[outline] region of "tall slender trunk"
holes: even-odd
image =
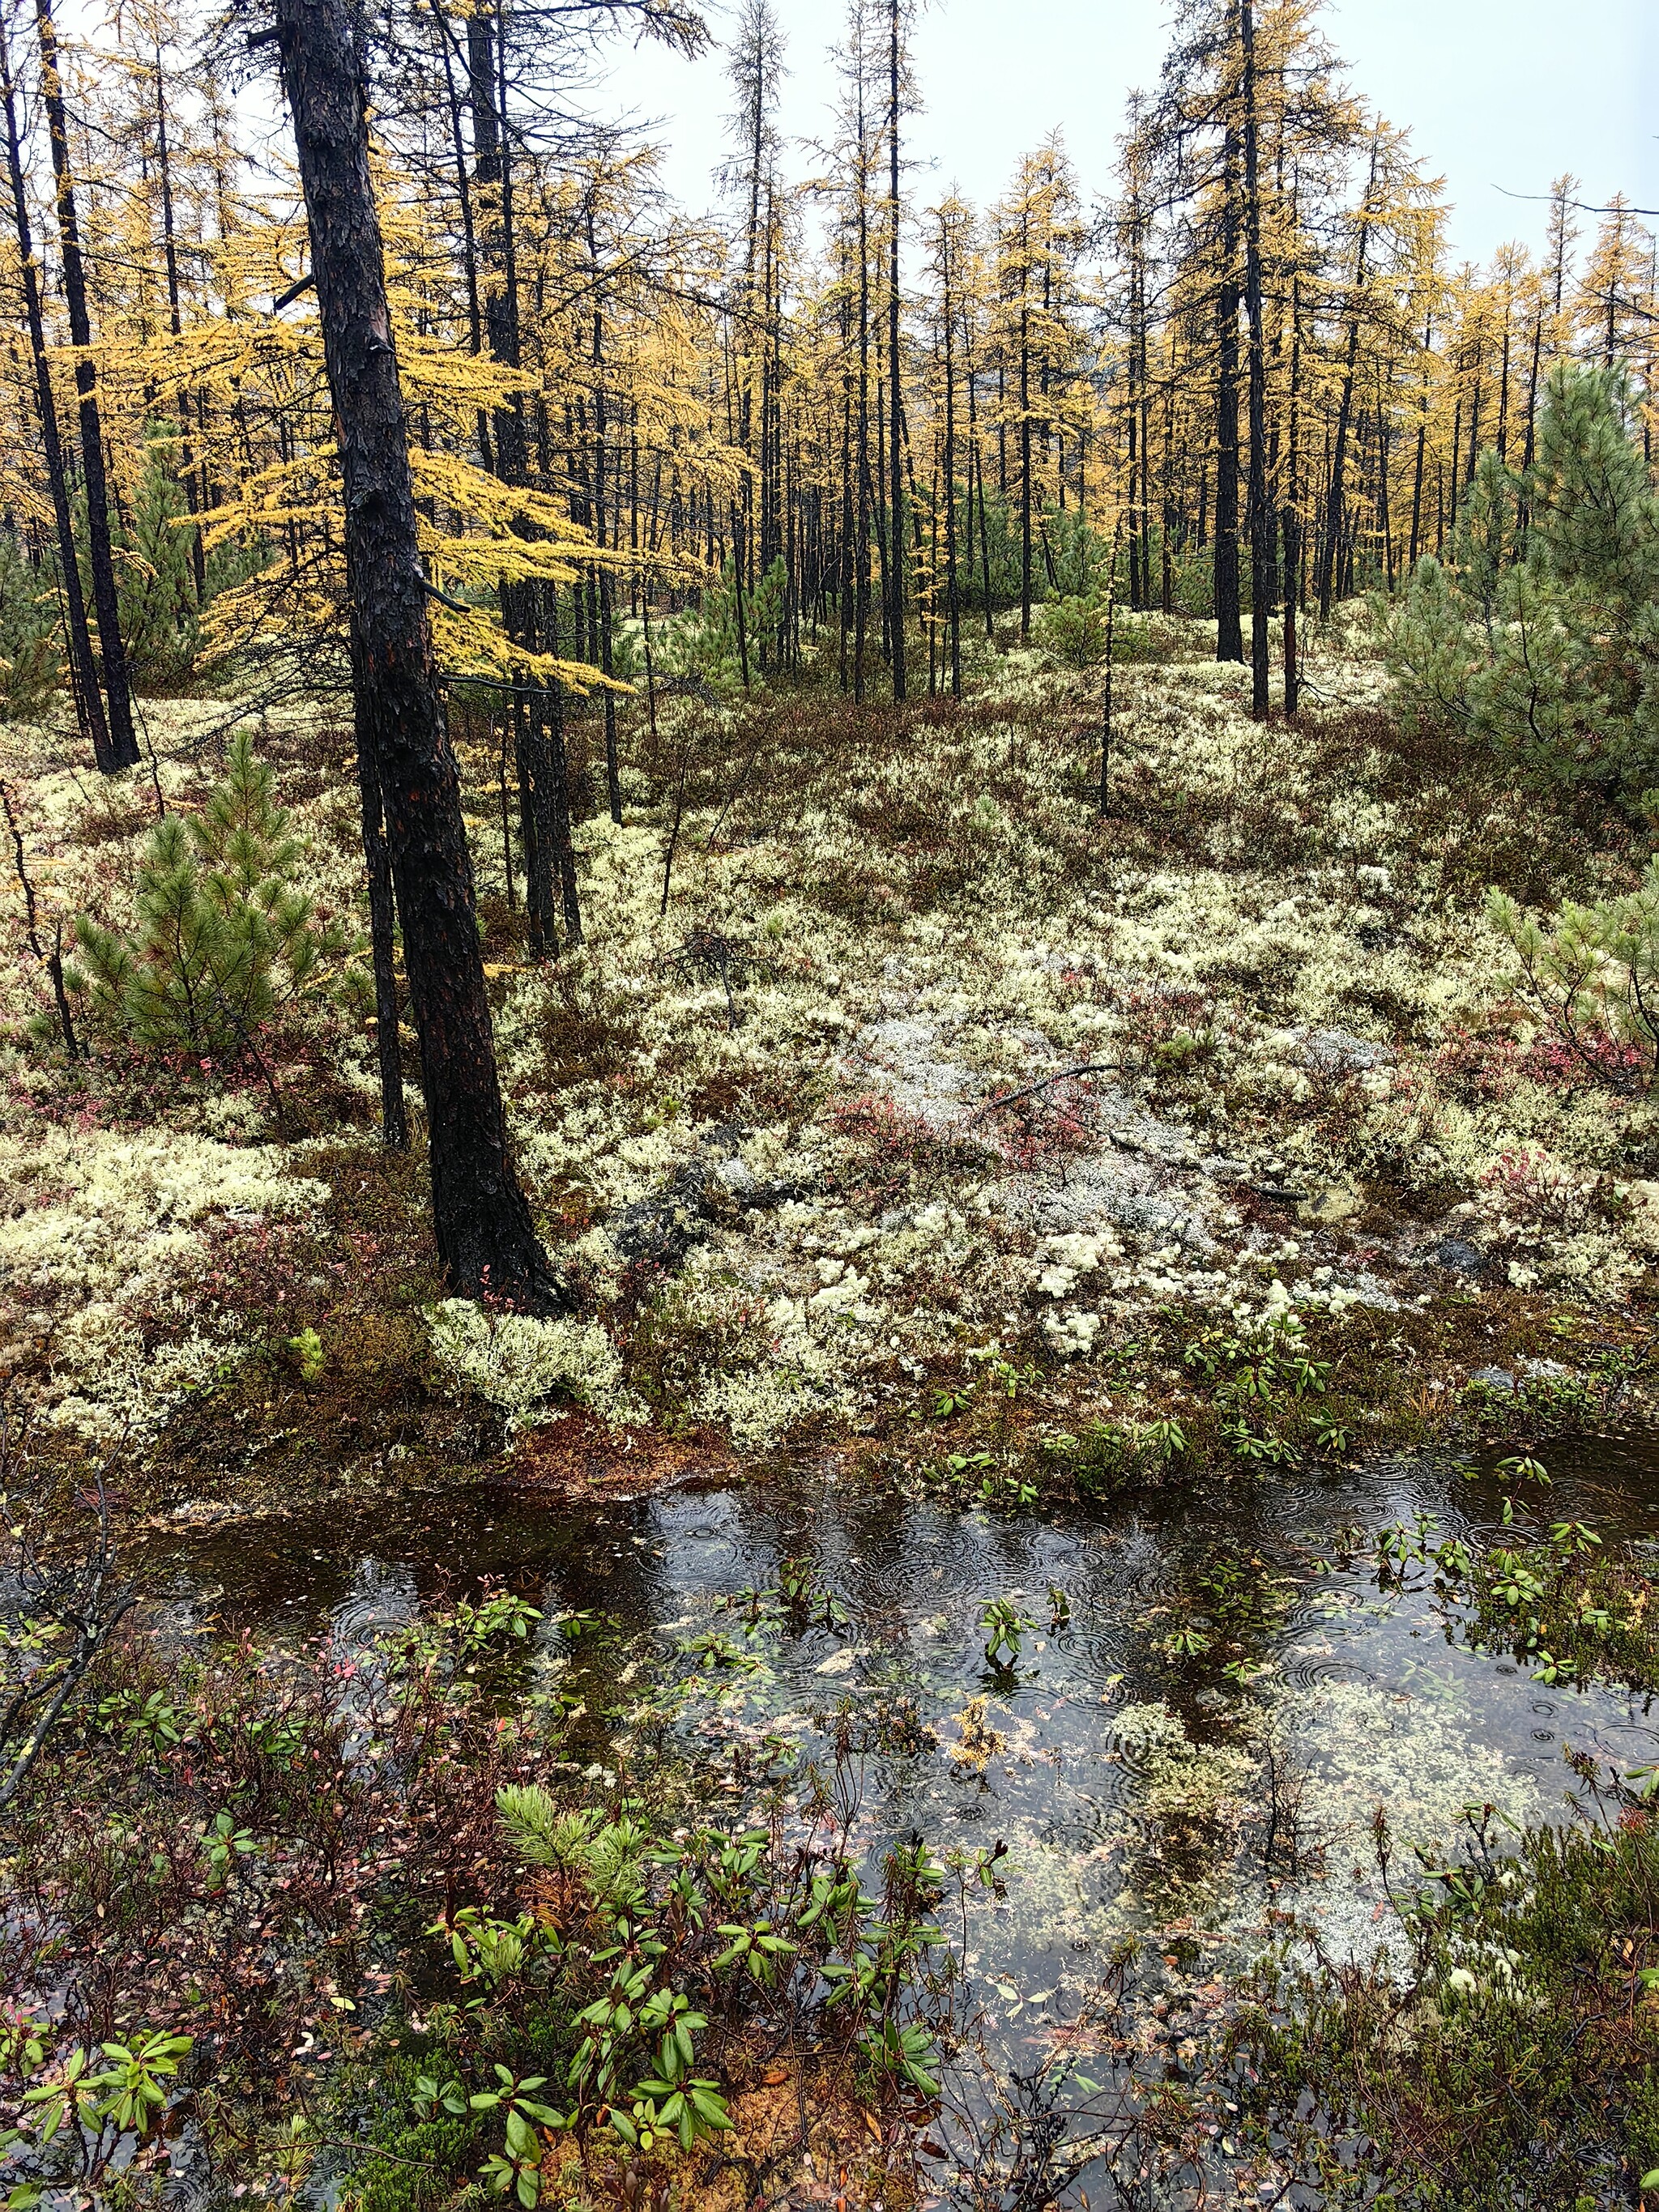
[[[994,626],[992,605],[984,460],[981,444],[976,412],[976,374],[969,357],[968,371],[969,465],[969,504],[970,572],[972,563],[971,538],[974,478],[978,477],[982,602],[987,642],[994,643]]]
[[[1302,592],[1304,491],[1301,468],[1301,294],[1299,255],[1291,276],[1291,338],[1286,433],[1286,488],[1284,514],[1285,563],[1283,618],[1284,710],[1287,719],[1293,719],[1299,708],[1298,618]],[[1292,234],[1297,233],[1293,216]]]
[[[1543,314],[1541,302],[1535,315],[1529,368],[1528,392],[1528,415],[1522,465],[1524,470],[1531,470],[1534,458],[1537,392],[1540,378]]]
[[[1528,375],[1526,426],[1522,461],[1522,482],[1517,507],[1514,557],[1518,561],[1523,554],[1530,526],[1530,478],[1534,459],[1537,392],[1540,374],[1543,312],[1541,300],[1535,313]]]
[[[1419,430],[1416,443],[1407,573],[1415,567],[1419,550],[1429,402],[1431,349],[1432,342],[1432,308],[1425,312],[1423,384]]]
[[[1031,629],[1033,545],[1031,482],[1031,425],[1030,406],[1030,368],[1029,310],[1022,302],[1018,359],[1020,417],[1019,435],[1021,541],[1021,641],[1029,641]]]
[[[962,691],[961,645],[957,538],[955,379],[952,353],[952,326],[956,309],[952,294],[949,235],[945,231],[941,240],[941,276],[943,287],[945,411],[943,468],[945,480],[946,603],[951,696],[960,698]]]
[[[458,1291],[541,1303],[555,1288],[512,1162],[496,1068],[456,763],[448,738],[434,665],[409,461],[407,428],[386,296],[383,249],[371,181],[365,99],[346,0],[276,0],[276,28],[307,216],[326,371],[334,408],[343,484],[347,578],[354,618],[354,686],[358,741],[375,770],[383,801],[427,1105],[434,1225],[440,1255]]]
[[[1321,545],[1318,586],[1321,619],[1330,616],[1344,523],[1344,483],[1347,440],[1351,423],[1371,215],[1381,141],[1373,140],[1365,197],[1360,213],[1352,293],[1346,343],[1343,380],[1340,398],[1329,483],[1325,529]]]
[[[473,197],[468,174],[461,126],[461,106],[456,85],[451,47],[451,26],[437,0],[431,0],[444,76],[453,157],[462,228],[462,258],[468,311],[469,353],[477,357],[483,352],[483,327]],[[489,471],[494,468],[487,411],[480,406],[476,412],[476,424],[481,464]]]
[[[1240,0],[1238,18],[1242,61],[1241,89],[1244,177],[1245,301],[1248,335],[1248,421],[1249,445],[1247,505],[1252,599],[1252,714],[1256,720],[1266,720],[1270,707],[1269,630],[1272,591],[1270,578],[1272,524],[1267,497],[1265,361],[1263,337],[1258,143],[1253,0]]]
[[[869,242],[868,230],[869,163],[862,82],[860,76],[858,117],[857,218],[859,352],[857,421],[857,501],[854,692],[855,702],[861,703],[864,697],[865,654],[868,618],[871,506],[870,487]]]
[[[64,593],[71,687],[83,735],[91,743],[97,767],[107,772],[118,768],[100,691],[74,538],[67,477],[45,335],[39,265],[35,260],[27,206],[10,58],[3,21],[0,19],[0,62],[8,169],[42,439],[42,450],[52,504]]]
[[[182,337],[181,301],[162,57],[159,44],[155,53],[156,155],[161,205],[165,276],[171,336],[177,341]],[[180,478],[193,524],[198,507],[189,393],[181,383],[178,402],[180,427]],[[193,584],[198,609],[205,600],[205,561],[201,529],[192,526],[190,535]]]
[[[409,1137],[404,1092],[395,963],[395,905],[391,857],[386,833],[384,801],[376,763],[361,726],[356,735],[362,830],[368,890],[372,967],[375,996],[377,1067],[380,1084],[382,1143],[388,1151],[407,1151]],[[350,638],[354,690],[369,681],[355,620]],[[506,863],[509,903],[513,896],[510,852]]]
[[[606,550],[607,493],[607,418],[604,344],[604,310],[599,276],[596,234],[591,209],[586,229],[590,265],[594,288],[591,356],[594,385],[593,521],[596,544],[602,556]],[[615,692],[606,687],[602,705],[604,723],[608,804],[612,823],[621,827],[623,819]],[[608,677],[613,673],[612,576],[608,564],[602,559],[597,565],[599,660],[602,672]]]
[[[1139,320],[1139,368],[1136,383],[1136,404],[1139,418],[1139,448],[1140,455],[1139,501],[1137,536],[1141,567],[1139,600],[1142,607],[1150,607],[1152,598],[1152,386],[1149,350],[1149,318],[1146,299],[1146,269],[1143,256],[1136,275],[1140,297]]]
[[[1238,214],[1238,149],[1237,128],[1230,118],[1225,127],[1219,271],[1217,296],[1218,353],[1217,389],[1218,459],[1212,565],[1218,661],[1242,663],[1243,657],[1240,598],[1238,490],[1238,322],[1240,301],[1237,275]]]
[[[900,243],[900,0],[889,0],[889,228],[888,336],[890,450],[889,537],[890,554],[889,631],[893,699],[902,702],[906,696],[905,624],[906,604],[904,546],[904,483],[901,450],[902,441]]]
[[[467,19],[467,75],[474,160],[473,182],[480,192],[483,329],[491,358],[516,370],[523,361],[510,132],[507,128],[505,20],[501,0],[483,0]],[[560,690],[531,683],[522,672],[513,717],[526,848],[526,904],[532,956],[552,952],[557,945],[552,884],[555,865],[560,869],[568,933],[574,943],[580,940],[580,922],[569,922],[574,892],[574,860],[568,852],[568,795]],[[516,392],[494,413],[494,473],[507,485],[523,487],[529,475],[528,442],[522,397]],[[533,649],[544,625],[538,586],[526,581],[500,586],[502,624],[514,642]]]
[[[1129,230],[1130,262],[1125,394],[1128,475],[1127,512],[1131,611],[1142,611],[1140,536],[1144,505],[1141,493],[1143,407],[1139,386],[1145,375],[1141,340],[1142,292],[1140,281],[1139,201],[1132,197]]]
[[[67,118],[58,66],[57,34],[49,0],[34,0],[42,70],[42,94],[51,142],[64,289],[76,358],[75,374],[87,508],[88,550],[109,733],[109,766],[116,769],[137,763],[140,753],[132,714],[129,675],[122,636],[108,512],[108,490],[100,412],[70,153]]]

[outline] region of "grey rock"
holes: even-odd
[[[1518,1389],[1517,1380],[1514,1374],[1503,1368],[1492,1366],[1473,1370],[1468,1378],[1471,1382],[1481,1384],[1495,1395],[1513,1395]]]
[[[1487,1257],[1479,1248],[1465,1240],[1453,1237],[1445,1237],[1426,1251],[1420,1258],[1455,1273],[1474,1276],[1484,1273],[1488,1267]]]
[[[1363,1039],[1340,1029],[1290,1032],[1290,1039],[1297,1046],[1304,1063],[1310,1068],[1326,1073],[1358,1073],[1392,1064],[1396,1057],[1393,1048],[1386,1043]]]

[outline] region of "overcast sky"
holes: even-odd
[[[1543,210],[1501,193],[1542,193],[1564,169],[1581,177],[1584,198],[1598,203],[1619,189],[1645,208],[1659,207],[1659,0],[1328,0],[1326,24],[1357,90],[1395,125],[1409,128],[1425,162],[1448,179],[1455,253],[1483,261],[1504,240],[1542,242]],[[1000,194],[1018,155],[1059,126],[1089,196],[1108,189],[1126,92],[1154,81],[1164,44],[1164,0],[931,0],[914,41],[925,111],[911,126],[916,155],[930,165],[912,184],[918,208],[952,185],[979,205]],[[691,63],[648,47],[619,56],[603,102],[661,120],[670,190],[694,210],[712,204],[711,172],[722,156],[722,117],[731,104],[718,54]],[[789,69],[781,124],[789,135],[811,140],[827,134],[834,77],[826,53],[839,28],[839,0],[775,0],[787,37]],[[793,174],[803,174],[807,155],[792,153]]]

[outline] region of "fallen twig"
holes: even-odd
[[[1021,1102],[1069,1078],[1096,1073],[1123,1072],[1122,1063],[1082,1063],[1062,1070],[1015,1093],[992,1099],[970,1117],[965,1126],[969,1127],[993,1112]]]

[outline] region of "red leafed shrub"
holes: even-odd
[[[1493,1191],[1523,1217],[1564,1218],[1579,1210],[1585,1198],[1587,1187],[1542,1146],[1522,1144],[1504,1150],[1479,1176],[1482,1188]]]
[[[1604,1031],[1580,1033],[1571,1042],[1553,1032],[1542,1033],[1527,1051],[1523,1064],[1526,1075],[1547,1085],[1568,1090],[1583,1089],[1588,1081],[1602,1083],[1620,1092],[1638,1089],[1650,1073],[1650,1055],[1634,1042],[1617,1039]]]
[[[842,1167],[841,1180],[845,1189],[875,1208],[914,1188],[924,1188],[983,1163],[987,1148],[971,1134],[941,1133],[922,1116],[904,1111],[890,1097],[868,1093],[835,1104],[829,1117]]]
[[[1095,1149],[1097,1145],[1095,1085],[1090,1079],[1073,1077],[1024,1097],[1013,1091],[1006,1107],[994,1097],[984,1111],[987,1125],[994,1130],[1000,1152],[1012,1165],[1027,1172]]]
[[[1124,1044],[1149,1067],[1175,1073],[1191,1061],[1205,1057],[1213,1048],[1215,1002],[1203,992],[1186,987],[1158,983],[1131,990],[1123,1005],[1121,1034]]]
[[[1497,1099],[1508,1095],[1522,1071],[1521,1050],[1513,1036],[1483,1036],[1464,1027],[1453,1027],[1431,1060],[1433,1073],[1441,1087],[1455,1097]]]

